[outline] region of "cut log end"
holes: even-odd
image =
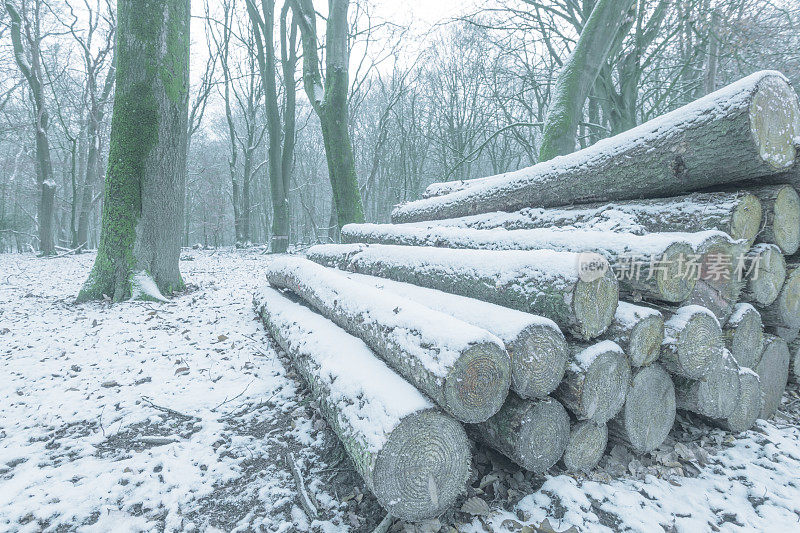
[[[729,324],[724,331],[726,346],[738,364],[742,367],[753,368],[758,363],[762,350],[764,333],[760,314],[753,308],[747,304],[748,309],[738,319],[735,324]]]
[[[788,185],[781,188],[777,195],[773,207],[773,237],[775,242],[785,254],[790,255],[795,253],[800,245],[800,197],[795,189]]]
[[[606,424],[601,424],[591,421],[583,421],[573,425],[562,460],[566,469],[572,472],[586,472],[591,470],[598,464],[606,449],[608,440],[608,429]]]
[[[761,306],[767,306],[773,303],[778,297],[786,279],[786,261],[777,245],[762,244],[754,247],[748,255],[746,263],[749,269],[752,265],[752,274],[747,281],[746,295],[755,304]]]
[[[738,365],[726,359],[723,363],[716,368],[703,380],[697,383],[697,403],[694,409],[696,413],[712,418],[726,418],[733,413],[740,394],[740,381]],[[725,358],[731,358],[728,354]]]
[[[453,505],[456,500],[464,490],[471,466],[471,453],[467,437],[462,426],[451,418],[437,411],[427,410],[406,418],[401,423],[392,433],[388,441],[377,457],[374,472],[374,492],[380,503],[392,516],[411,521],[423,520],[437,516]]]
[[[728,229],[731,237],[736,240],[743,239],[747,241],[748,246],[752,246],[761,228],[761,223],[763,214],[761,202],[755,195],[748,193],[743,193],[731,216],[731,221]]]
[[[623,410],[611,423],[627,444],[640,454],[652,451],[663,443],[674,423],[676,412],[676,397],[672,379],[660,365],[653,364],[638,371],[632,378]]]
[[[788,381],[790,358],[790,353],[787,343],[779,337],[772,335],[766,335],[764,352],[758,365],[755,370],[759,376],[763,393],[763,404],[759,418],[768,419],[772,417],[780,405],[782,397]]]
[[[594,338],[602,334],[612,322],[616,311],[619,297],[619,288],[618,283],[612,271],[609,268],[603,276],[591,281],[578,280],[574,293],[573,308],[577,327],[575,332],[580,337],[586,340]]]
[[[473,346],[466,350],[454,365],[445,381],[445,395],[448,411],[459,420],[469,423],[477,423],[485,421],[499,410],[507,396],[510,382],[511,365],[508,354],[493,344],[484,343]]]
[[[723,427],[729,431],[736,433],[746,431],[754,425],[760,414],[762,406],[763,398],[760,381],[757,375],[753,372],[749,370],[745,370],[740,373],[740,387],[738,400],[732,414],[722,421]]]
[[[761,309],[762,319],[765,326],[770,326],[773,328],[784,328],[788,330],[793,330],[800,327],[800,268],[793,266],[790,270],[778,297],[770,306]]]
[[[700,379],[706,376],[720,361],[724,348],[724,343],[720,326],[714,317],[704,312],[699,312],[691,314],[681,331],[677,332],[677,338],[666,339],[662,357],[668,370],[679,375],[693,379]]]
[[[638,322],[632,330],[627,352],[632,365],[638,367],[646,366],[657,360],[661,352],[661,347],[664,337],[664,321],[662,317],[657,315],[653,315],[645,318]]]
[[[789,84],[782,78],[777,76],[769,76],[760,81],[757,92],[752,99],[749,113],[751,130],[753,137],[762,159],[776,170],[787,169],[794,164],[796,157],[796,152],[793,141],[798,134],[796,124],[800,123],[800,105],[796,94]]]
[[[695,252],[687,243],[677,242],[669,246],[662,255],[661,262],[665,268],[659,268],[655,275],[661,297],[664,301],[676,303],[681,302],[689,298],[697,282],[697,276],[692,275],[689,269],[684,268],[683,262]]]
[[[556,389],[563,378],[569,354],[567,343],[562,333],[552,327],[535,324],[526,328],[508,348],[511,355],[511,377],[513,390],[524,398],[542,398],[548,395]]]
[[[624,353],[611,350],[598,355],[587,370],[582,389],[581,402],[581,411],[586,417],[600,423],[606,422],[617,414],[622,408],[625,402],[627,388],[631,374],[630,366]]]
[[[554,399],[533,402],[524,423],[520,426],[521,430],[517,447],[517,459],[520,465],[533,473],[542,473],[557,463],[561,458],[568,443],[570,422],[569,416],[563,405]]]

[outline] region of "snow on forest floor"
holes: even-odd
[[[181,268],[190,290],[167,303],[72,303],[93,262],[93,254],[42,260],[29,255],[0,255],[0,531],[370,531],[384,517],[298,381],[253,315],[251,295],[263,279],[261,269],[269,257],[256,251],[183,251]],[[477,448],[475,476],[467,496],[480,498],[490,505],[468,505],[473,514],[456,511],[417,528],[426,531],[537,531],[546,518],[553,529],[667,531],[800,530],[800,396],[796,385],[790,386],[778,417],[737,438],[681,417],[668,442],[653,454],[637,458],[617,446],[593,475],[574,477],[554,471],[546,477],[524,473],[493,451]],[[298,478],[320,509],[313,523],[298,503]],[[393,532],[413,528],[395,523]]]

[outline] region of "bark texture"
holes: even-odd
[[[763,405],[759,417],[766,420],[771,418],[779,407],[788,381],[790,362],[790,353],[786,341],[774,335],[765,335],[764,351],[755,370],[759,377],[763,394]]]
[[[348,274],[350,278],[358,282],[389,291],[488,331],[502,340],[511,358],[511,389],[524,398],[544,398],[556,389],[563,377],[569,352],[564,335],[555,323],[548,319],[486,302],[405,283],[359,274]]]
[[[731,353],[734,359],[740,367],[753,368],[758,364],[763,348],[763,342],[764,334],[761,316],[751,304],[741,303],[736,306],[732,315],[723,329],[723,335],[726,347]]]
[[[605,451],[608,441],[608,429],[606,424],[601,424],[591,421],[581,421],[572,424],[567,446],[562,459],[565,469],[571,472],[588,472],[597,466]]]
[[[256,309],[269,332],[289,357],[308,387],[321,412],[339,438],[357,470],[383,507],[394,516],[407,520],[422,520],[437,516],[453,505],[457,497],[465,491],[470,470],[471,455],[467,437],[460,424],[435,408],[428,400],[377,359],[370,361],[372,355],[362,342],[340,330],[332,339],[325,332],[336,326],[322,324],[325,320],[306,307],[289,301],[275,290],[265,289],[255,300]],[[362,356],[361,362],[369,364],[374,381],[366,382],[351,378],[353,359],[356,355]],[[341,380],[357,381],[349,384],[361,390],[360,397],[342,391]],[[402,390],[394,390],[394,395],[387,395],[383,389],[387,382],[402,386]],[[386,425],[386,418],[396,418],[396,424]]]
[[[664,337],[664,322],[663,315],[657,310],[620,301],[614,320],[603,337],[620,345],[628,356],[630,364],[635,367],[640,367],[648,365],[659,358]]]
[[[498,411],[506,397],[510,383],[510,360],[501,341],[488,332],[385,291],[360,284],[333,270],[322,267],[304,259],[290,256],[276,259],[266,267],[267,280],[275,287],[290,290],[326,317],[353,335],[359,337],[394,369],[431,398],[447,412],[459,420],[472,423],[483,422]]]
[[[162,294],[169,294],[184,287],[179,268],[179,258],[184,205],[189,85],[189,32],[190,6],[188,0],[120,0],[117,7],[118,13],[116,90],[111,129],[111,142],[103,208],[101,237],[95,264],[79,295],[78,300],[98,299],[106,295],[118,301],[132,296],[132,278],[141,272],[153,280]]]
[[[381,245],[321,245],[310,248],[307,253],[308,258],[318,263],[353,272],[378,276],[460,295],[547,317],[581,339],[591,339],[603,333],[612,321],[618,302],[618,288],[616,280],[609,269],[600,277],[587,282],[579,278],[577,270],[578,254],[545,250],[535,251],[506,251],[464,250]]]
[[[663,443],[674,423],[676,412],[676,397],[673,382],[669,375],[658,363],[636,370],[631,379],[623,409],[609,424],[609,430],[614,439],[623,443],[639,453],[646,453],[655,449]]]
[[[724,344],[721,328],[716,318],[705,308],[694,305],[679,308],[665,323],[665,335],[660,360],[666,369],[672,374],[693,379],[701,379],[707,376],[723,358]]]
[[[552,399],[526,400],[511,393],[500,411],[487,421],[470,427],[470,432],[479,441],[497,450],[510,459],[524,468],[535,473],[543,473],[558,462],[563,454],[568,442],[570,427],[569,417],[563,406],[557,401]]]
[[[690,104],[619,135],[601,141],[586,149],[511,173],[470,182],[464,190],[439,197],[420,200],[402,205],[393,210],[392,220],[397,223],[452,218],[496,211],[512,211],[527,207],[544,207],[601,201],[672,196],[713,186],[784,172],[794,164],[796,155],[793,143],[800,113],[797,96],[780,72],[766,71],[754,74]]]

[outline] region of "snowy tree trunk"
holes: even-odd
[[[800,327],[800,264],[796,263],[786,265],[788,274],[778,297],[773,303],[765,307],[758,307],[761,314],[764,325],[774,331],[778,329],[786,329],[793,330]]]
[[[321,245],[308,249],[307,256],[315,262],[353,272],[378,276],[460,295],[547,317],[580,338],[591,339],[603,333],[613,319],[618,300],[618,288],[616,280],[609,269],[600,277],[587,282],[578,277],[578,254],[545,250],[533,251],[505,251],[465,250],[379,245]]]
[[[663,443],[674,423],[676,412],[676,398],[672,378],[659,364],[655,363],[636,371],[632,377],[623,409],[613,420],[609,421],[609,432],[614,440],[622,443],[639,453],[646,453],[655,449]]]
[[[763,394],[763,404],[759,418],[767,420],[773,416],[779,407],[788,381],[790,362],[791,357],[787,343],[779,337],[765,334],[764,348],[761,359],[755,369],[759,377]]]
[[[665,335],[660,360],[666,369],[673,374],[692,379],[701,379],[707,376],[722,360],[724,348],[724,343],[720,326],[715,316],[705,308],[694,305],[688,305],[680,308],[665,321]]]
[[[693,252],[691,242],[697,239],[691,234],[651,234],[642,236],[599,231],[535,229],[531,230],[482,230],[433,226],[425,227],[384,224],[346,225],[342,230],[342,242],[356,243],[498,250],[552,250],[577,253],[594,252],[606,258],[614,271],[624,275],[617,275],[622,293],[641,295],[669,302],[680,302],[688,298],[695,285],[696,277],[686,276],[685,261]]]
[[[635,367],[647,366],[659,358],[664,337],[664,322],[663,315],[657,310],[620,301],[614,320],[603,337],[620,345],[628,356],[631,365]]]
[[[568,441],[562,460],[565,470],[572,472],[587,472],[596,467],[606,450],[608,439],[608,430],[607,425],[603,423],[599,424],[593,421],[589,420],[572,423]]]
[[[307,385],[321,412],[339,438],[357,470],[383,507],[394,516],[406,520],[422,520],[437,516],[450,507],[466,489],[471,466],[471,455],[467,436],[459,423],[441,412],[424,396],[376,357],[365,344],[301,304],[292,302],[275,290],[265,287],[255,298],[256,309],[272,336],[286,353]]]
[[[678,409],[687,410],[710,418],[721,419],[726,418],[732,414],[740,395],[739,366],[727,350],[721,362],[702,380],[693,380],[677,377],[675,379],[675,391]]]
[[[789,255],[794,254],[800,247],[800,197],[792,185],[775,185],[750,189],[750,192],[760,198],[763,208],[763,215],[762,230],[758,238],[761,242],[776,244],[784,254]]]
[[[102,217],[101,239],[95,264],[79,295],[79,300],[99,299],[106,295],[117,301],[136,295],[131,281],[139,274],[151,279],[161,293],[169,294],[184,287],[179,268],[179,260],[184,207],[189,85],[189,36],[190,2],[186,0],[119,0],[118,5],[118,21],[116,90],[111,130],[111,142]],[[153,298],[159,294],[142,294]]]
[[[470,434],[477,440],[498,451],[527,470],[536,473],[543,473],[558,462],[565,450],[569,436],[569,417],[563,406],[552,398],[533,400],[522,399],[512,392],[500,411],[487,421],[470,427]]]
[[[579,420],[591,420],[603,424],[616,415],[624,405],[627,389],[631,374],[631,367],[622,349],[611,341],[603,341],[587,347],[579,345],[573,346],[573,355],[567,366],[564,380],[554,394]]]
[[[276,259],[265,267],[267,279],[274,287],[291,290],[324,316],[365,342],[392,367],[458,420],[475,423],[484,421],[497,412],[507,395],[510,383],[510,359],[501,341],[486,331],[388,292],[349,280],[344,275],[301,258],[288,256]]]
[[[796,94],[781,74],[771,71],[754,74],[692,103],[617,136],[605,139],[586,149],[521,170],[472,182],[462,191],[439,197],[425,199],[401,205],[393,211],[392,220],[397,223],[452,218],[496,211],[512,211],[527,207],[549,207],[579,203],[677,195],[713,186],[780,173],[792,167],[796,156],[793,141],[798,133],[795,129],[800,110]]]
[[[741,303],[736,306],[731,316],[723,329],[723,335],[726,347],[731,353],[734,359],[740,367],[754,368],[759,361],[763,347],[764,331],[761,316],[751,304]]]
[[[761,412],[763,401],[763,395],[759,376],[752,370],[748,368],[742,367],[739,370],[739,395],[734,409],[728,417],[717,419],[712,419],[712,423],[719,426],[728,431],[735,433],[746,431],[751,428],[759,417]]]
[[[555,323],[549,319],[478,300],[387,279],[357,274],[348,274],[349,279],[391,292],[490,332],[502,340],[511,358],[511,389],[524,398],[544,398],[554,391],[563,378],[568,355],[568,348],[564,335]]]

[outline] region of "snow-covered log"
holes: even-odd
[[[665,337],[662,347],[660,360],[664,366],[670,373],[692,379],[703,379],[723,358],[724,344],[721,328],[717,319],[708,309],[695,305],[688,305],[680,308],[665,321]]]
[[[726,349],[722,360],[703,380],[694,380],[678,377],[674,380],[677,405],[679,409],[686,410],[711,418],[726,418],[733,413],[740,394],[739,366]]]
[[[788,381],[790,362],[790,355],[787,343],[778,336],[765,334],[764,350],[760,361],[755,369],[760,379],[763,395],[763,405],[759,418],[767,420],[772,417],[780,405]]]
[[[356,281],[389,291],[488,331],[502,340],[511,358],[511,389],[524,398],[544,398],[554,391],[563,378],[566,364],[569,353],[564,335],[552,320],[520,311],[474,299],[378,277],[350,273],[346,275]]]
[[[800,327],[800,263],[787,264],[788,274],[778,297],[773,303],[765,307],[758,307],[761,314],[764,326],[774,332],[779,329],[784,329],[793,331]]]
[[[640,235],[603,231],[564,229],[507,230],[503,229],[485,230],[436,226],[425,227],[410,225],[372,224],[352,224],[341,229],[343,242],[374,244],[498,250],[552,250],[577,253],[594,252],[606,258],[617,275],[622,293],[641,295],[668,302],[681,302],[688,298],[697,280],[683,265],[694,250],[691,243],[707,241],[715,232],[703,232],[700,236],[693,234],[655,234]]]
[[[744,239],[751,247],[762,228],[762,208],[759,198],[745,191],[730,192],[696,193],[676,197],[596,203],[545,209],[541,208],[524,208],[515,212],[494,212],[452,219],[417,223],[416,225],[437,225],[488,230],[500,228],[510,230],[570,227],[578,229],[623,232],[641,235],[659,232],[694,232],[699,228],[722,231],[736,240]]]
[[[740,297],[742,301],[749,302],[762,307],[771,305],[778,297],[786,279],[786,263],[778,245],[761,243],[754,246],[742,258],[742,264],[739,269],[745,280],[745,285]]]
[[[392,293],[364,285],[346,278],[342,273],[326,268],[300,257],[285,256],[274,260],[265,267],[267,280],[275,287],[290,290],[323,315],[350,333],[360,338],[394,369],[457,419],[466,422],[483,422],[498,411],[506,397],[510,383],[510,359],[501,341],[486,331]]]
[[[731,314],[735,305],[739,299],[744,283],[737,271],[738,260],[747,250],[745,241],[735,241],[728,236],[719,232],[710,232],[711,234],[695,243],[695,249],[698,256],[699,272],[692,272],[698,279],[690,296],[683,304],[688,305],[699,305],[708,309],[721,321],[725,322]],[[709,232],[695,234],[701,238]]]
[[[469,427],[470,434],[477,440],[495,449],[527,470],[537,473],[542,473],[558,462],[565,450],[569,436],[570,425],[568,413],[559,402],[551,398],[532,400],[523,399],[512,392],[499,412],[486,422]]]
[[[634,367],[646,366],[655,361],[659,358],[664,337],[664,322],[663,315],[657,310],[620,301],[613,321],[602,338],[619,344],[628,356],[630,364]]]
[[[567,446],[562,457],[562,461],[565,469],[571,472],[587,472],[596,467],[606,450],[608,439],[608,429],[606,424],[587,420],[572,423]]]
[[[798,135],[795,119],[800,113],[797,96],[782,74],[765,70],[752,75],[681,108],[613,137],[605,139],[583,150],[510,173],[463,182],[463,189],[441,196],[419,200],[398,206],[392,214],[393,222],[398,223],[459,217],[496,211],[512,211],[527,207],[549,207],[578,203],[672,196],[713,186],[781,173],[792,167],[796,158],[794,139]]]
[[[437,516],[453,505],[458,496],[466,490],[471,462],[469,442],[461,424],[437,409],[432,402],[375,356],[363,342],[303,305],[291,301],[274,289],[265,288],[256,295],[254,303],[269,332],[290,358],[297,371],[307,384],[323,415],[339,438],[357,470],[383,507],[394,516],[407,520],[421,520]]]
[[[740,367],[754,368],[759,362],[763,347],[763,326],[760,313],[751,305],[746,303],[741,303],[735,306],[733,313],[723,328],[723,335],[726,347],[730,352]]]
[[[593,420],[599,423],[605,423],[619,412],[624,404],[631,373],[631,368],[626,356],[618,344],[609,341],[602,341],[587,347],[580,345],[572,346],[573,354],[567,366],[564,380],[554,394],[579,420]]]
[[[762,203],[763,213],[762,231],[759,233],[758,240],[762,242],[776,244],[784,254],[789,255],[794,254],[800,247],[800,197],[792,185],[773,185],[749,189],[751,193],[758,197]]]
[[[727,418],[717,419],[712,419],[713,423],[728,431],[735,433],[746,431],[751,428],[759,417],[761,412],[763,401],[763,396],[759,376],[753,370],[743,367],[739,371],[739,394],[734,410]]]
[[[608,423],[610,433],[615,441],[621,442],[639,453],[645,453],[653,450],[662,444],[673,426],[676,414],[676,397],[672,379],[659,363],[655,363],[637,370],[632,377],[623,409],[617,416]]]
[[[313,261],[353,272],[378,276],[477,299],[549,318],[562,328],[583,339],[591,339],[603,333],[612,321],[618,302],[618,283],[607,264],[600,266],[606,269],[604,274],[584,280],[578,274],[579,254],[546,250],[528,251],[509,250],[505,251],[472,250],[381,245],[318,245],[309,249],[306,254]]]

